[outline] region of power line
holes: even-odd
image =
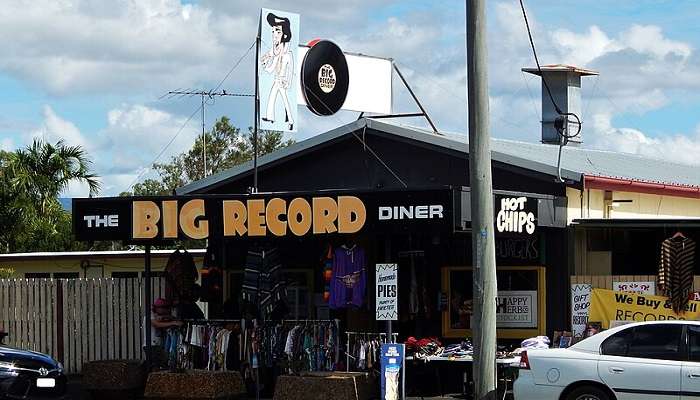
[[[561,176],[561,160],[562,150],[569,140],[579,136],[581,132],[581,119],[575,113],[567,112],[563,112],[554,99],[546,79],[542,72],[531,31],[523,0],[519,0],[530,43],[538,72],[546,89],[550,100],[559,116],[554,122],[554,126],[561,139],[559,144],[559,148],[557,166],[558,180],[563,183],[564,181]],[[574,122],[577,126],[577,131],[572,136],[568,132],[569,122]],[[576,121],[570,121],[569,116],[573,117]]]
[[[163,148],[145,170],[138,174],[135,180],[129,185],[125,191],[130,190],[138,181],[158,160],[179,135],[195,114],[201,110],[203,111],[204,105],[202,103],[187,119],[170,140]],[[206,93],[215,93],[223,84],[240,64],[249,54],[256,42],[254,41],[253,43],[239,59],[234,64],[224,77],[215,88]],[[180,88],[174,91],[170,91],[159,97],[159,101],[166,97],[170,98],[176,95],[183,97],[187,95],[186,92],[194,92],[191,89],[183,90]],[[222,90],[221,95],[236,97],[253,97],[247,94],[233,93],[229,94],[224,90]]]

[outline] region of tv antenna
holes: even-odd
[[[256,95],[237,93],[229,93],[225,90],[220,91],[220,92],[212,90],[207,91],[201,90],[173,90],[175,91],[170,91],[161,97],[161,99],[169,99],[177,96],[181,97],[188,96],[200,96],[201,100],[201,116],[202,128],[203,150],[203,177],[206,178],[209,174],[207,163],[206,148],[207,150],[206,137],[205,108],[207,99],[212,100],[216,97],[253,97]]]

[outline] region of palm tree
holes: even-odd
[[[39,139],[35,139],[32,144],[25,149],[20,149],[10,154],[8,165],[10,172],[10,184],[14,190],[24,195],[29,201],[33,203],[40,215],[45,216],[57,205],[57,197],[74,181],[83,182],[88,185],[90,196],[98,195],[100,184],[97,176],[90,171],[91,162],[81,146],[68,146],[60,139],[55,145],[43,141]]]

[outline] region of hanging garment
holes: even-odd
[[[673,310],[677,313],[682,311],[689,301],[689,295],[692,291],[693,287],[695,255],[695,243],[692,239],[681,236],[674,237],[662,241],[658,280],[658,287],[660,292],[671,299]]]
[[[242,298],[250,307],[255,308],[260,307],[258,311],[268,320],[276,309],[282,306],[287,296],[286,287],[286,283],[283,278],[282,267],[279,261],[279,253],[277,249],[273,248],[268,250],[263,250],[249,251],[246,260],[242,289]]]
[[[366,283],[366,271],[365,254],[364,249],[355,245],[348,247],[344,245],[334,250],[334,255],[330,294],[329,307],[336,309],[351,306],[360,307],[364,304]]]
[[[186,251],[177,250],[169,256],[165,271],[165,279],[166,283],[165,292],[165,298],[173,303],[195,301],[194,296],[194,286],[195,282],[198,278],[198,274],[192,255]]]

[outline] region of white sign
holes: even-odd
[[[347,95],[342,109],[347,110],[385,114],[391,114],[392,110],[392,61],[388,59],[354,54],[345,53],[350,81]],[[296,77],[301,77],[301,63],[310,47],[302,45],[298,50],[298,61],[296,65]],[[302,91],[301,79],[297,78],[298,91],[296,99],[298,105],[307,106]]]
[[[584,336],[586,325],[588,321],[588,316],[591,298],[591,292],[592,288],[591,284],[571,284],[571,325],[572,333],[575,338],[579,338]]]
[[[646,281],[642,282],[613,282],[613,290],[615,291],[630,292],[639,294],[654,295],[656,294],[656,283],[653,281]]]
[[[498,328],[537,328],[538,324],[538,300],[537,291],[499,291],[497,298],[496,319]]]
[[[496,226],[499,232],[516,232],[521,233],[524,231],[529,234],[533,234],[535,230],[535,216],[533,212],[525,210],[528,201],[527,197],[520,197],[516,198],[501,198],[500,203],[500,208],[496,216]]]
[[[398,264],[376,264],[376,283],[375,287],[376,299],[376,320],[398,320]]]
[[[262,9],[260,24],[262,46],[260,50],[260,67],[258,71],[258,76],[260,99],[260,127],[263,129],[296,132],[297,111],[298,91],[294,90],[295,82],[299,82],[300,59],[298,54],[299,32],[299,15],[277,10]]]

